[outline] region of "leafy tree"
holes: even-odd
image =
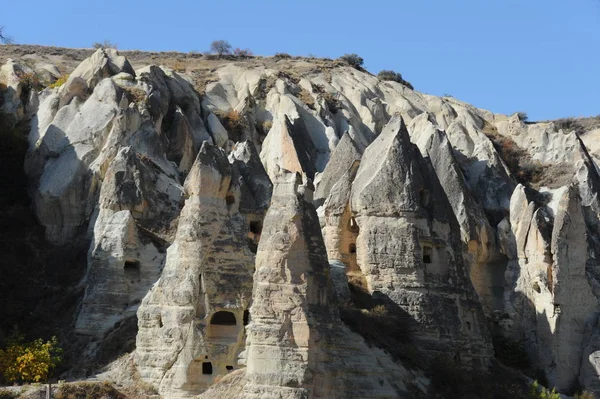
[[[211,45],[210,49],[212,53],[216,53],[219,57],[220,56],[228,54],[231,54],[232,48],[232,46],[227,41],[223,40],[216,40],[211,43]]]
[[[6,44],[11,44],[13,43],[13,39],[4,32],[4,26],[0,26],[0,42]]]
[[[8,337],[5,349],[0,350],[0,374],[7,383],[42,382],[46,382],[55,368],[61,361],[62,350],[59,345],[56,337],[52,337],[50,340],[45,342],[41,339],[37,339],[27,343],[23,334],[15,331]]]

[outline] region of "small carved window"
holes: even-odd
[[[423,247],[423,263],[427,264],[431,264],[432,262],[432,249],[433,248],[425,246],[427,247]]]
[[[211,375],[213,374],[213,370],[212,363],[210,362],[203,362],[202,365],[202,374],[205,375]]]
[[[231,205],[235,203],[235,197],[231,194],[227,194],[225,200],[227,205]]]
[[[356,248],[356,244],[353,243],[349,245],[349,253],[352,254],[356,254],[357,249]]]
[[[131,279],[133,283],[135,279],[136,280],[139,280],[140,274],[140,262],[136,260],[126,260],[124,263],[124,268],[123,266],[125,276],[127,279]]]

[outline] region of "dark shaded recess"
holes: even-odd
[[[250,318],[250,314],[249,310],[245,310],[243,314],[243,324],[244,326],[248,325]]]
[[[96,364],[100,367],[104,366],[117,359],[124,354],[132,352],[136,346],[136,338],[138,330],[138,322],[137,315],[133,315],[116,323],[114,327],[106,333],[100,345],[95,358]]]
[[[230,312],[226,311],[219,311],[214,314],[211,318],[211,324],[218,325],[236,325],[236,319],[234,314]]]
[[[13,329],[18,328],[30,339],[40,338],[47,339],[56,334],[65,351],[63,365],[59,372],[67,367],[78,355],[69,350],[77,344],[73,332],[75,311],[83,295],[83,289],[77,286],[84,273],[89,242],[84,239],[77,239],[63,246],[55,246],[45,241],[44,228],[39,225],[32,209],[32,205],[27,193],[27,180],[23,168],[27,144],[28,125],[23,124],[13,127],[0,115],[0,254],[0,348],[3,344],[3,337],[10,333]]]
[[[316,162],[317,151],[309,135],[303,120],[300,118],[295,120],[293,124],[292,123],[287,116],[285,122],[297,152],[299,160],[303,170],[311,180],[314,179],[314,176],[317,171],[315,166]]]

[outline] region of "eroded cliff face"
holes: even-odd
[[[426,363],[445,358],[467,369],[484,370],[493,358],[492,336],[523,343],[531,364],[565,393],[576,383],[600,393],[598,320],[600,225],[598,147],[591,144],[595,133],[566,131],[553,122],[524,124],[520,119],[482,110],[451,98],[425,95],[396,82],[385,81],[336,61],[256,58],[243,60],[191,60],[183,69],[132,62],[112,49],[98,49],[71,72],[64,85],[39,91],[24,77],[35,74],[52,83],[60,73],[46,64],[9,60],[0,68],[2,134],[30,123],[27,156],[23,164],[35,213],[48,241],[60,247],[82,237],[90,242],[82,286],[86,290],[74,319],[74,330],[88,341],[85,355],[92,358],[126,321],[137,320],[136,349],[129,357],[138,376],[167,397],[322,398],[353,397],[401,397],[428,390],[421,371],[408,371],[402,360],[367,342],[341,322],[339,307],[352,306],[357,292],[386,305],[386,312],[407,318],[413,346]]]

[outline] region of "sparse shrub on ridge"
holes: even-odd
[[[117,49],[117,44],[112,42],[109,40],[105,40],[102,42],[97,42],[93,43],[93,48],[97,49],[102,48],[110,48]]]
[[[356,54],[352,53],[353,54],[346,54],[342,56],[338,59],[345,62],[349,65],[357,69],[358,69],[362,67],[364,63],[364,59]]]
[[[284,59],[288,59],[292,58],[290,54],[284,53],[279,52],[274,54],[273,58],[277,60]]]
[[[229,55],[232,51],[232,47],[230,43],[225,40],[216,40],[212,42],[210,47],[210,51],[218,56]]]
[[[527,122],[529,119],[527,113],[521,111],[516,113],[518,118],[523,122]]]
[[[408,81],[404,80],[401,74],[397,72],[390,70],[383,70],[378,73],[377,77],[381,80],[388,81],[392,81],[397,82],[411,89],[412,90],[414,90],[414,87]]]
[[[253,52],[249,49],[245,49],[237,48],[233,51],[234,56],[241,58],[248,58],[253,56]]]

